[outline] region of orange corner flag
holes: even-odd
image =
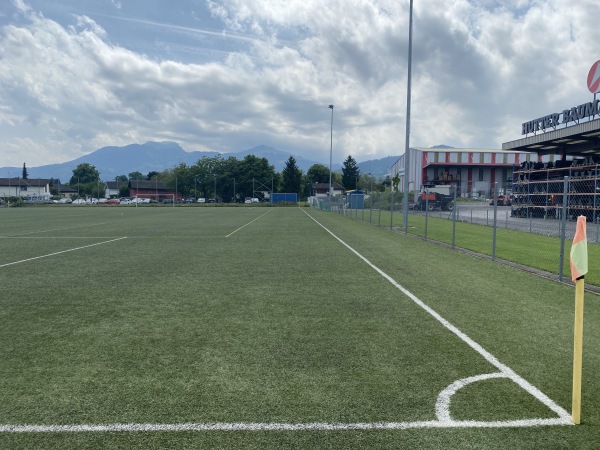
[[[588,258],[587,249],[586,226],[586,216],[578,216],[577,221],[576,230],[570,253],[570,264],[572,281],[574,282],[578,279],[583,277],[588,271]]]

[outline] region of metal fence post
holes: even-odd
[[[496,257],[496,243],[497,221],[497,204],[498,192],[498,188],[497,181],[494,186],[494,199],[493,222],[493,228],[492,251],[492,261],[495,261]]]
[[[428,195],[428,189],[427,187],[425,191],[426,197],[426,207],[425,222],[424,239],[427,240],[428,228],[428,218],[429,214]]]
[[[393,228],[393,212],[394,214],[393,207],[394,202],[393,199],[394,195],[392,189],[391,193],[390,212],[390,230],[394,229]]]
[[[455,247],[456,229],[456,221],[458,205],[456,200],[458,199],[456,198],[457,192],[457,187],[455,187],[454,191],[454,195],[452,213],[453,220],[452,233],[452,249],[456,248]]]
[[[379,197],[378,208],[378,227],[382,226],[381,225],[381,210],[382,204],[383,194]]]
[[[560,248],[559,271],[559,280],[562,281],[563,279],[564,265],[564,253],[566,230],[567,205],[568,199],[568,189],[569,177],[565,175],[563,186],[563,199],[561,220],[560,241]]]

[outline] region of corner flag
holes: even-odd
[[[578,279],[583,277],[588,271],[588,258],[587,249],[586,226],[586,216],[579,216],[577,219],[577,226],[570,253],[570,264],[572,281],[574,282]]]
[[[575,303],[574,342],[573,371],[572,420],[574,424],[579,424],[581,420],[581,395],[582,373],[582,353],[583,331],[584,289],[584,276],[588,271],[587,239],[586,238],[586,216],[578,216],[576,230],[571,249],[570,256],[571,276],[576,288]]]

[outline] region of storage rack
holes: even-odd
[[[567,193],[567,218],[574,221],[578,215],[585,215],[589,221],[596,222],[600,220],[600,164],[587,160],[561,161],[554,163],[524,163],[520,169],[514,172],[513,195],[511,210],[511,216],[516,217],[560,218],[563,210],[564,176],[568,176]]]

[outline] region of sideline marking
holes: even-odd
[[[82,249],[104,244],[126,239],[128,237],[119,237],[121,238],[112,239],[108,241],[101,242],[87,245],[75,248],[57,252],[52,253],[45,255],[30,258],[0,265],[0,268],[17,264],[30,261],[48,257],[60,254]]]
[[[398,289],[414,302],[437,320],[446,328],[457,336],[499,370],[502,376],[509,378],[540,401],[559,416],[561,424],[568,424],[572,425],[571,416],[565,409],[561,407],[546,395],[507,366],[499,361],[499,360],[477,343],[431,308],[362,255],[342,240],[308,213],[302,210],[305,214],[337,240]]]
[[[99,223],[95,224],[85,225],[80,226],[70,227],[61,228],[45,230],[29,232],[25,233],[13,234],[0,236],[1,237],[15,237],[27,235],[32,234],[44,233],[48,232],[57,231],[67,230],[81,228],[95,226],[103,225],[106,223]]]
[[[224,237],[227,238],[239,231],[245,227],[251,224],[259,219],[268,213],[272,211],[272,209],[269,209],[269,210],[253,220],[240,227],[234,231]]]

